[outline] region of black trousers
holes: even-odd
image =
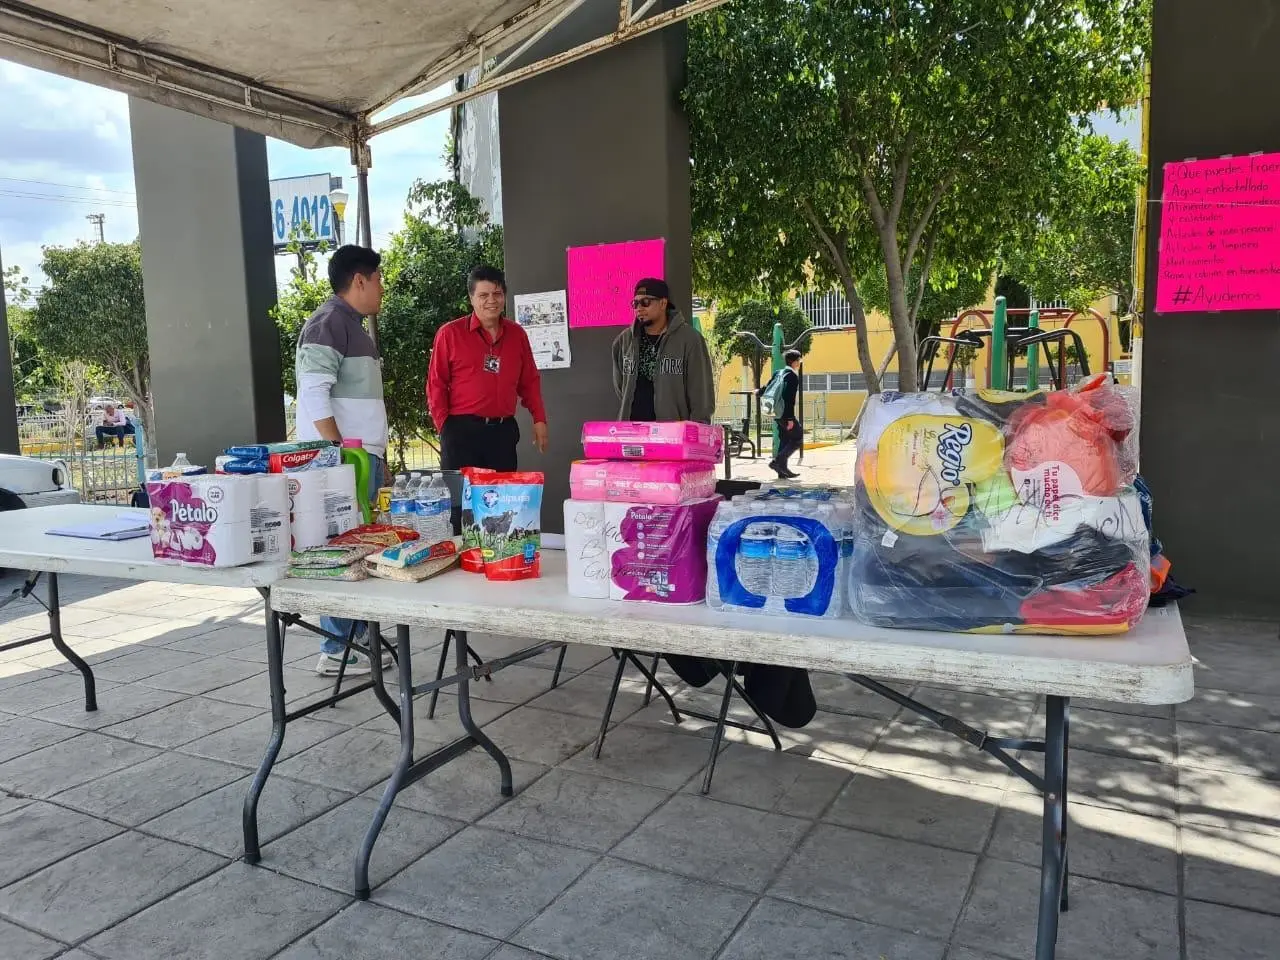
[[[780,445],[773,462],[785,466],[788,459],[803,447],[803,426],[799,420],[793,421],[794,425],[789,431],[786,427],[784,420],[779,419],[777,423],[780,440]]]
[[[474,467],[509,472],[517,470],[517,448],[521,437],[516,418],[486,418],[470,415],[454,415],[447,419],[441,434],[441,456],[443,469],[456,470],[466,467]]]

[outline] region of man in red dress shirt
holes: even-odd
[[[541,453],[546,451],[548,434],[539,373],[524,328],[502,316],[506,305],[506,281],[502,271],[489,265],[473,268],[467,281],[473,313],[442,326],[435,337],[426,386],[428,409],[441,440],[443,468],[480,467],[503,471],[516,471],[520,432],[514,416],[518,399],[533,417],[533,443]]]

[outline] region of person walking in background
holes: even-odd
[[[540,376],[525,329],[505,317],[506,283],[503,271],[491,266],[476,266],[468,276],[468,289],[473,312],[441,326],[434,340],[425,390],[428,410],[440,437],[442,467],[455,470],[465,467],[479,467],[509,472],[517,469],[520,432],[515,417],[517,402],[522,403],[533,418],[533,443],[540,452],[547,452],[548,430]]]
[[[715,387],[709,352],[702,336],[670,302],[669,286],[662,279],[646,278],[636,285],[633,301],[634,323],[617,336],[612,345],[614,387],[620,401],[619,420],[646,421],[694,421],[710,424],[715,408]]]
[[[379,253],[367,248],[345,244],[334,253],[327,266],[332,296],[311,315],[300,332],[295,357],[297,389],[297,435],[300,440],[325,439],[339,444],[346,439],[359,439],[369,456],[371,466],[368,495],[372,503],[384,478],[388,430],[380,358],[377,347],[364,325],[364,318],[380,311],[383,292]],[[316,672],[326,675],[336,675],[342,665],[345,642],[334,637],[363,638],[367,624],[323,616],[320,626],[331,636],[322,639]],[[346,654],[346,674],[369,674],[372,668],[367,657],[356,650]],[[385,654],[382,666],[390,664],[390,656]]]
[[[799,384],[799,368],[802,357],[800,351],[792,349],[786,352],[784,359],[786,366],[781,372],[782,380],[775,408],[775,415],[780,443],[779,448],[768,466],[784,479],[796,479],[799,475],[790,470],[787,462],[790,457],[803,447],[803,426],[795,407]]]

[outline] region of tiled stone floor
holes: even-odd
[[[612,670],[599,649],[574,648],[563,685],[549,689],[554,654],[476,685],[476,716],[513,759],[517,796],[501,803],[495,765],[478,751],[411,788],[397,802],[373,857],[373,901],[359,904],[349,894],[354,852],[398,749],[394,728],[370,695],[292,725],[261,809],[264,863],[241,863],[240,803],[269,731],[260,600],[244,592],[65,578],[65,633],[98,672],[100,710],[84,713],[80,680],[47,644],[0,655],[0,960],[267,960],[402,960],[406,958],[625,960],[1027,960],[1034,944],[1039,824],[1037,798],[997,763],[835,676],[815,678],[825,712],[807,729],[786,734],[787,752],[775,755],[758,735],[734,734],[720,755],[711,797],[697,793],[710,748],[707,724],[672,725],[659,702],[644,708],[639,683],[627,681],[601,761],[589,755]],[[1065,960],[1257,960],[1280,956],[1280,644],[1276,624],[1188,619],[1199,690],[1189,705],[1142,709],[1079,701],[1073,706],[1071,911],[1063,917],[1058,955]],[[917,689],[917,696],[1003,734],[1042,728],[1042,703],[984,692]],[[289,696],[300,701],[327,685],[312,674],[313,642],[298,635],[287,646]],[[35,607],[20,603],[0,611],[0,642],[45,629]],[[435,722],[418,710],[418,743],[425,749],[457,734],[448,695]],[[437,635],[414,637],[419,676],[434,667]],[[482,654],[516,649],[515,640],[477,638]],[[714,696],[674,686],[680,700],[706,708]]]

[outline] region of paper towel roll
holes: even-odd
[[[353,499],[356,497],[356,477],[354,465],[349,463],[324,470],[326,488],[329,492],[347,496]]]
[[[326,470],[314,470],[285,475],[289,491],[291,512],[295,515],[307,513],[324,514],[325,495],[328,488]]]
[[[610,568],[608,538],[605,526],[605,503],[570,500],[564,501],[564,522],[568,591],[571,596],[593,599],[608,599],[610,591]]]
[[[328,541],[330,534],[330,523],[322,509],[292,513],[290,527],[291,550],[300,550],[323,545]]]

